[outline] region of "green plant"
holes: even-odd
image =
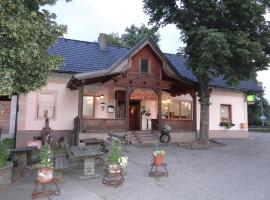
[[[110,147],[107,158],[108,158],[108,163],[112,165],[116,164],[120,164],[121,162],[121,151],[122,153],[121,146],[121,142],[118,140],[114,140],[116,141],[113,141]]]
[[[165,150],[163,149],[158,149],[160,150],[155,150],[153,153],[154,156],[163,155],[164,157],[165,153]]]
[[[47,143],[41,148],[40,153],[39,155],[41,160],[40,163],[37,164],[36,163],[35,168],[51,168],[53,167],[52,156],[52,150],[50,144]]]
[[[227,122],[225,125],[226,129],[230,129],[233,125],[232,122]]]
[[[4,166],[6,162],[6,160],[9,154],[9,150],[13,148],[13,143],[14,145],[13,139],[4,139],[0,144],[0,168]]]

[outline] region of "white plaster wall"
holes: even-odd
[[[49,90],[56,91],[56,119],[50,119],[50,127],[54,130],[73,130],[73,122],[74,118],[78,115],[78,90],[71,90],[68,88],[66,86],[71,76],[62,74],[50,75],[48,80],[48,84],[40,90]],[[44,126],[44,119],[37,119],[37,96],[38,92],[31,92],[26,95],[25,121],[24,130],[41,130]]]
[[[246,123],[248,122],[247,115],[247,103],[245,99],[245,93],[239,91],[235,91],[219,89],[213,89],[210,99],[211,105],[210,104],[209,117],[209,129],[212,130],[223,130],[227,131],[240,130],[248,130],[246,129],[241,129],[240,124],[242,123]],[[220,105],[222,104],[227,104],[231,105],[232,113],[232,122],[236,125],[231,128],[227,129],[224,127],[219,126],[220,120]],[[200,124],[200,105],[198,101],[197,102],[197,130],[199,130]]]

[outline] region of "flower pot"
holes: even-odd
[[[51,181],[53,178],[53,170],[54,172],[53,168],[39,168],[38,171],[38,175],[37,180],[42,183],[46,183]]]
[[[110,173],[114,173],[112,174],[119,173],[121,172],[121,166],[117,164],[109,164],[109,170],[108,168],[109,172]]]
[[[164,155],[157,155],[153,157],[153,161],[156,166],[159,166],[163,165],[164,161]]]

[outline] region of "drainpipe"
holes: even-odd
[[[16,110],[15,121],[14,136],[14,148],[16,148],[16,144],[17,130],[17,123],[18,119],[19,105],[19,94],[17,94]]]

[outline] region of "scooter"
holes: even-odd
[[[160,141],[162,143],[169,143],[171,139],[170,133],[171,129],[171,127],[167,124],[165,124],[162,131],[161,130]]]

